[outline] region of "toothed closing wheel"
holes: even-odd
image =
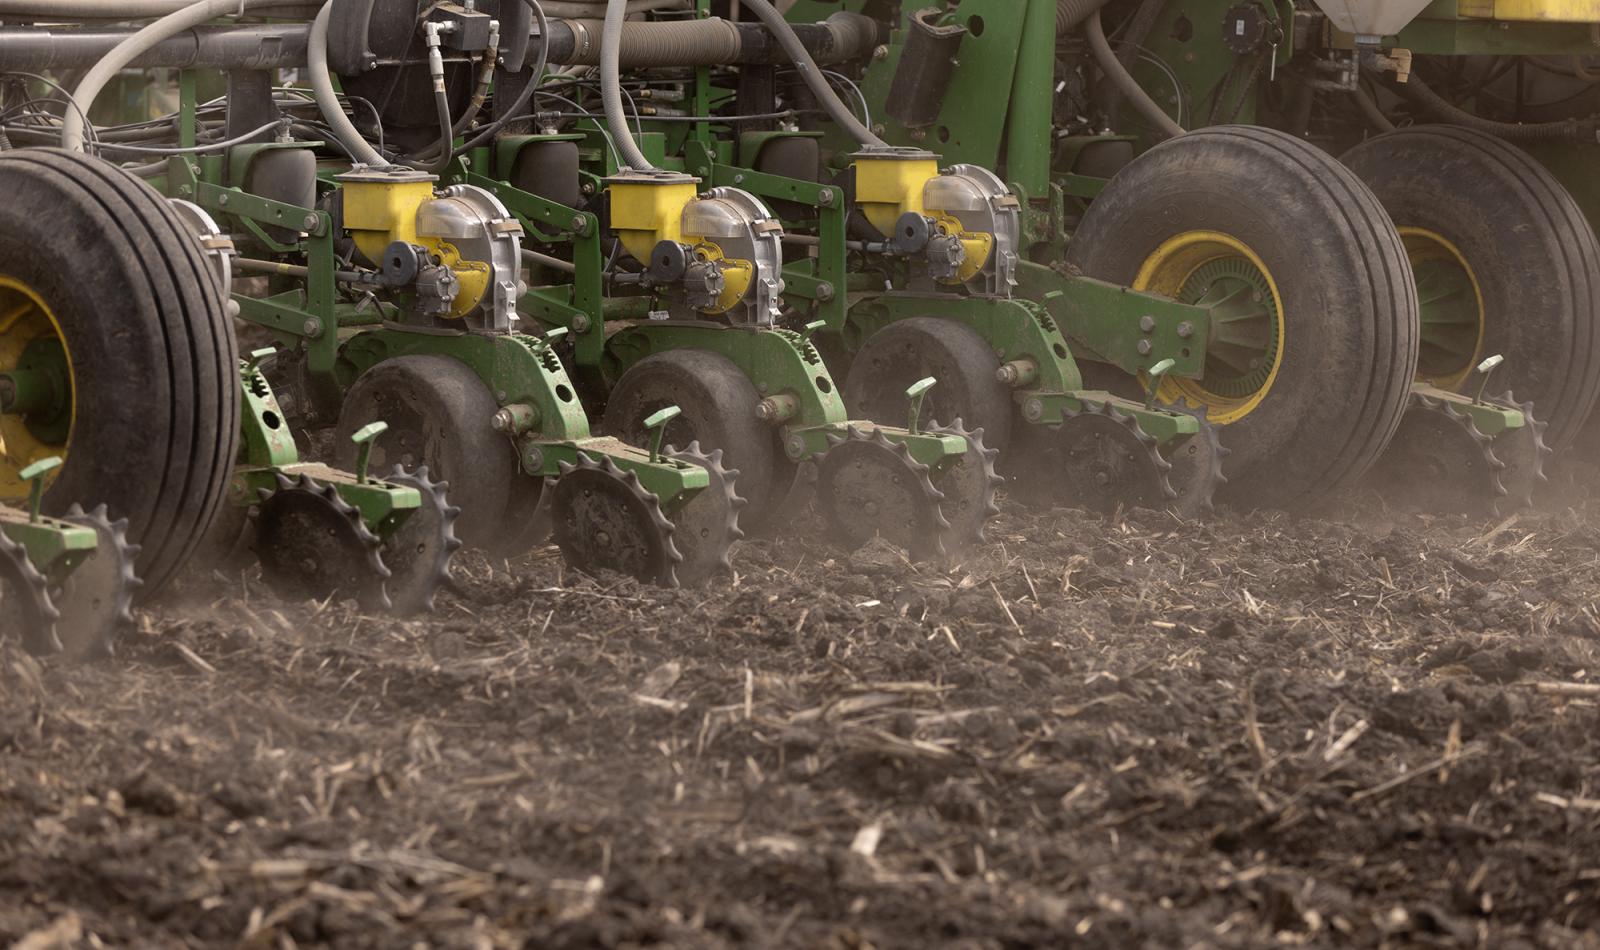
[[[87,513],[75,503],[61,520],[93,529],[97,536],[97,549],[67,575],[61,583],[52,587],[52,598],[60,614],[56,628],[64,653],[73,659],[100,659],[112,656],[117,635],[134,623],[131,609],[134,593],[143,584],[135,575],[135,562],[141,548],[127,541],[127,520],[110,521],[106,506],[102,505]]]
[[[384,585],[395,613],[407,615],[434,609],[437,590],[449,580],[450,561],[462,544],[453,530],[462,509],[450,505],[446,496],[447,482],[431,480],[427,466],[419,466],[413,473],[398,465],[384,478],[387,482],[416,489],[421,497],[421,506],[410,514],[382,543],[382,561],[391,573]]]
[[[31,563],[23,547],[0,530],[0,619],[0,632],[20,637],[24,649],[36,655],[60,652],[62,648],[54,630],[59,614],[51,600],[46,579]]]
[[[722,450],[703,452],[697,440],[681,450],[669,445],[662,451],[665,457],[674,461],[696,465],[708,471],[710,484],[677,510],[671,519],[675,528],[672,540],[684,558],[676,570],[679,581],[686,585],[697,585],[719,574],[732,573],[731,546],[745,535],[739,527],[739,513],[747,502],[734,489],[739,470],[724,467]]]
[[[1161,455],[1155,438],[1144,432],[1135,418],[1108,404],[1097,404],[1080,412],[1064,411],[1061,424],[1053,431],[1044,459],[1055,482],[1055,498],[1061,504],[1109,514],[1120,507],[1165,508],[1179,497],[1167,478],[1173,466]]]
[[[941,511],[942,493],[931,483],[928,466],[913,460],[906,445],[890,442],[879,430],[848,427],[844,436],[829,436],[830,446],[817,463],[816,502],[837,542],[853,550],[878,535],[906,549],[913,561],[933,559],[945,556],[944,535],[952,527]]]
[[[984,441],[985,431],[982,427],[968,431],[959,417],[949,426],[934,424],[927,431],[939,434],[960,436],[967,442],[967,451],[963,456],[946,464],[931,479],[935,487],[943,496],[939,508],[950,524],[944,543],[948,553],[984,542],[984,524],[1000,512],[995,500],[996,491],[1005,481],[996,474],[994,463],[999,454],[998,450],[987,448]]]
[[[1214,493],[1228,481],[1223,471],[1223,460],[1232,453],[1221,444],[1218,428],[1207,421],[1205,408],[1169,407],[1196,416],[1200,422],[1200,432],[1174,443],[1163,455],[1172,464],[1167,480],[1178,496],[1165,507],[1184,518],[1200,517],[1214,511]]]
[[[1498,453],[1517,451],[1519,438],[1513,430],[1504,446],[1478,429],[1471,417],[1448,402],[1414,394],[1396,432],[1369,476],[1369,482],[1391,506],[1443,514],[1460,513],[1474,514],[1495,512],[1511,499],[1503,480],[1507,467]],[[1538,440],[1537,429],[1520,438]],[[1522,475],[1519,461],[1518,481],[1534,476]],[[1541,464],[1535,460],[1532,465],[1537,474]]]
[[[578,464],[559,463],[560,473],[546,489],[551,495],[554,540],[568,563],[576,569],[590,573],[604,569],[626,574],[642,581],[670,587],[677,587],[676,566],[684,560],[674,544],[674,525],[662,514],[658,496],[645,490],[634,472],[622,472],[610,458],[602,457],[597,461],[580,451]]]
[[[1504,516],[1515,507],[1532,507],[1534,492],[1549,480],[1543,468],[1554,452],[1543,440],[1549,423],[1536,418],[1532,401],[1518,402],[1511,391],[1488,401],[1521,410],[1525,420],[1524,427],[1504,432],[1494,440],[1494,453],[1506,466],[1500,473],[1500,482],[1505,494],[1495,500],[1496,515]]]
[[[261,490],[255,544],[264,579],[276,591],[286,597],[324,599],[334,595],[354,598],[365,609],[388,609],[389,601],[383,585],[390,574],[381,557],[382,542],[365,526],[357,509],[344,500],[333,486],[321,484],[303,473],[293,480],[279,472],[276,491]]]

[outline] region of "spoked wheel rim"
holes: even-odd
[[[19,477],[23,467],[53,455],[66,460],[75,411],[73,371],[63,331],[51,308],[36,291],[18,279],[0,273],[0,372],[14,380],[22,411],[0,412],[0,500],[17,501],[26,498],[30,487]]]
[[[1482,291],[1475,273],[1462,252],[1455,244],[1436,232],[1416,226],[1398,227],[1416,279],[1421,325],[1418,379],[1440,388],[1455,391],[1471,376],[1482,354],[1486,312]]]
[[[1213,316],[1204,377],[1197,379],[1166,377],[1157,392],[1163,402],[1205,409],[1210,423],[1224,425],[1243,419],[1259,406],[1273,386],[1283,362],[1285,345],[1284,308],[1276,280],[1256,252],[1239,239],[1218,231],[1185,231],[1166,240],[1143,261],[1132,288],[1171,297],[1185,303],[1211,305]]]

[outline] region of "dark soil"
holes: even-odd
[[[886,547],[842,555],[808,539],[744,543],[737,580],[704,590],[665,591],[565,573],[552,548],[507,565],[468,555],[459,562],[461,592],[415,623],[359,615],[351,605],[283,604],[237,577],[211,602],[151,607],[109,665],[42,663],[0,645],[0,943],[130,945],[600,947],[1253,947],[1267,945],[1600,947],[1600,693],[1539,687],[1600,680],[1600,507],[1584,498],[1497,522],[1342,510],[1317,519],[1229,512],[1198,525],[1143,511],[1109,520],[1066,511],[1000,517],[987,544],[952,571],[910,565]]]

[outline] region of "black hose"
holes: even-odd
[[[831,118],[857,142],[865,147],[886,147],[887,143],[865,126],[835,92],[801,40],[787,21],[767,0],[742,0],[743,8],[751,11],[771,31],[791,60],[804,82]]]
[[[454,154],[459,155],[478,147],[492,138],[512,119],[521,116],[532,99],[548,65],[550,46],[550,33],[548,20],[539,0],[523,0],[532,10],[539,26],[541,42],[539,55],[530,79],[511,106],[496,119],[457,149]]]
[[[1413,73],[1405,83],[1391,82],[1390,88],[1437,119],[1453,124],[1470,128],[1511,141],[1534,142],[1569,141],[1592,143],[1600,136],[1600,117],[1592,116],[1580,119],[1567,119],[1554,122],[1523,124],[1502,122],[1488,119],[1462,109],[1442,98]]]

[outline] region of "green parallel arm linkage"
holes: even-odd
[[[803,334],[781,329],[722,325],[708,322],[662,321],[631,326],[615,333],[607,343],[607,378],[616,379],[632,365],[655,353],[678,349],[701,349],[720,354],[735,363],[755,385],[763,400],[754,409],[762,420],[781,429],[786,456],[797,462],[829,450],[829,435],[840,436],[850,422],[837,387],[809,337],[822,321],[811,324]],[[965,454],[966,440],[861,422],[882,432],[890,441],[906,443],[914,459],[925,464],[941,465]]]
[[[63,579],[98,548],[98,536],[93,528],[73,524],[45,516],[41,510],[45,476],[62,465],[62,458],[52,456],[32,463],[19,473],[20,478],[29,483],[30,493],[26,512],[0,504],[0,528],[10,540],[22,546],[28,559],[37,570],[52,580],[58,581]]]
[[[325,390],[332,386],[339,348],[338,329],[341,325],[368,325],[379,321],[378,316],[363,316],[353,307],[338,307],[336,289],[337,262],[331,218],[326,212],[263,198],[217,184],[224,171],[221,157],[195,162],[176,157],[168,161],[166,192],[195,203],[208,211],[246,224],[275,251],[305,249],[309,271],[303,288],[259,299],[235,293],[232,298],[240,308],[239,318],[269,329],[283,342],[305,342],[307,371]],[[260,230],[263,225],[302,231],[306,236],[298,248],[275,243]]]

